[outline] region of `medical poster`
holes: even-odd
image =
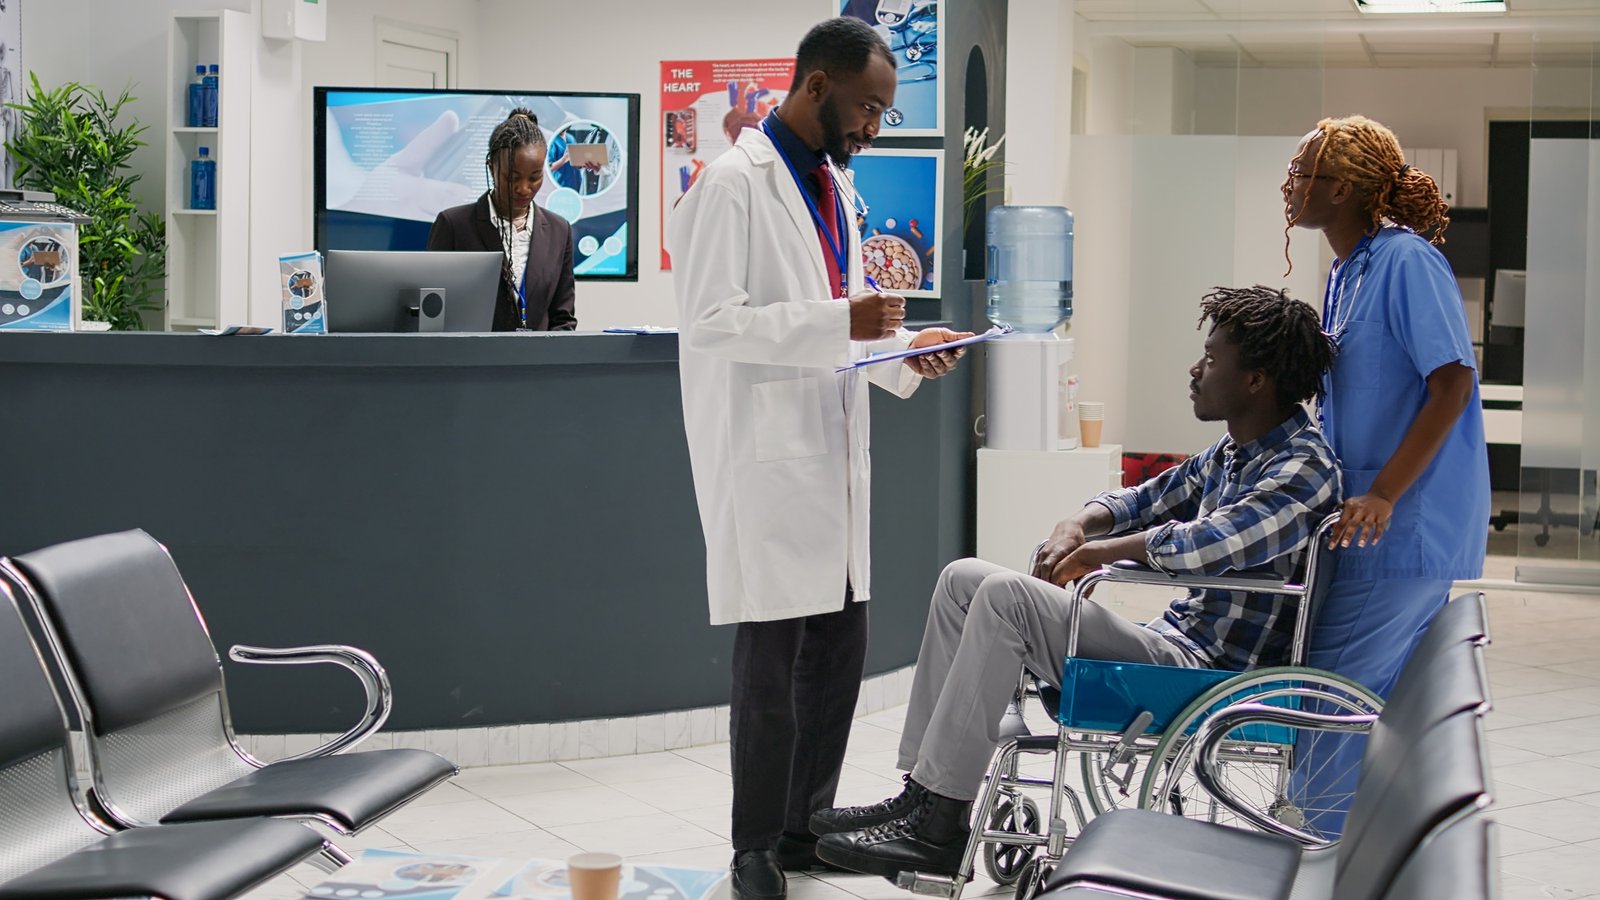
[[[0,221],[0,330],[69,331],[81,317],[81,281],[77,265],[79,261],[76,228],[72,224],[31,221]]]
[[[939,292],[938,261],[942,219],[943,151],[875,148],[853,156],[849,171],[866,212],[857,219],[861,229],[864,273],[875,279],[881,289],[910,297],[937,297]]]
[[[898,84],[894,105],[884,112],[881,134],[885,136],[942,136],[942,82],[941,78],[942,34],[937,0],[831,0],[830,13],[860,19],[874,28],[890,47],[897,68]]]
[[[785,98],[793,78],[794,59],[699,61],[662,61],[661,66],[661,117],[657,125],[662,141],[662,232],[664,241],[666,216],[707,164],[732,146],[742,128],[757,127],[762,118]],[[661,269],[670,270],[670,261],[663,244],[661,252]]]
[[[327,332],[323,290],[323,259],[315,250],[303,253],[280,256],[280,283],[282,295],[283,332],[290,334],[321,334]]]

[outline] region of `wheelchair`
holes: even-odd
[[[1350,679],[1304,666],[1315,600],[1327,586],[1327,539],[1339,517],[1337,512],[1319,523],[1298,579],[1262,572],[1209,576],[1170,575],[1129,561],[1104,567],[1081,578],[1074,588],[1061,692],[1042,682],[1018,691],[1036,692],[1058,726],[1055,734],[1011,734],[999,742],[975,806],[972,833],[956,876],[902,871],[895,884],[911,892],[959,900],[981,854],[987,875],[1002,886],[1015,886],[1016,900],[1029,900],[1094,814],[1134,806],[1254,830],[1269,828],[1312,846],[1330,845],[1338,835],[1323,824],[1330,811],[1346,809],[1355,778],[1326,770],[1335,741],[1365,738],[1278,725],[1252,725],[1230,731],[1207,777],[1232,795],[1232,805],[1224,805],[1194,778],[1189,739],[1209,715],[1237,702],[1263,703],[1326,714],[1377,715],[1383,701]],[[1297,607],[1289,664],[1239,672],[1076,658],[1081,602],[1100,583],[1255,592],[1280,596]],[[1054,755],[1049,778],[1022,772],[1023,757]],[[1049,791],[1045,809],[1024,790]],[[1069,829],[1065,810],[1070,809],[1074,827]]]

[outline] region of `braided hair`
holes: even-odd
[[[538,125],[537,115],[527,108],[517,107],[491,132],[485,157],[486,177],[490,185],[492,206],[495,199],[493,195],[500,187],[495,176],[499,173],[509,173],[516,151],[525,146],[538,147],[542,154],[547,142]],[[517,289],[517,278],[512,269],[512,257],[515,226],[509,215],[499,216],[499,225],[504,254],[501,276],[514,293]]]
[[[1322,141],[1308,174],[1314,178],[1324,170],[1356,186],[1362,192],[1363,208],[1369,218],[1367,233],[1376,233],[1385,220],[1429,236],[1430,243],[1442,245],[1449,222],[1448,208],[1434,179],[1423,171],[1406,163],[1398,140],[1392,131],[1377,121],[1358,116],[1322,119],[1317,125]],[[1288,261],[1289,231],[1299,216],[1285,225],[1285,256]],[[1290,175],[1282,185],[1286,195],[1291,187]]]
[[[1290,297],[1286,291],[1257,285],[1249,288],[1216,287],[1202,298],[1199,326],[1210,320],[1216,328],[1226,328],[1228,337],[1239,347],[1240,364],[1247,369],[1263,369],[1272,378],[1280,405],[1286,408],[1321,394],[1322,375],[1332,366],[1336,348],[1332,338],[1323,331],[1317,312],[1307,303]]]

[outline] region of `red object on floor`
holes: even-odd
[[[1181,454],[1161,453],[1124,453],[1122,460],[1122,482],[1124,487],[1132,487],[1157,476],[1181,463],[1187,457]]]

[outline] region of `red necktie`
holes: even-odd
[[[838,231],[838,210],[834,184],[827,164],[823,163],[814,171],[819,185],[818,207],[822,224],[818,234],[828,275],[830,292],[837,290],[835,297],[842,298],[845,294],[844,280],[833,247],[845,249],[844,238]]]

